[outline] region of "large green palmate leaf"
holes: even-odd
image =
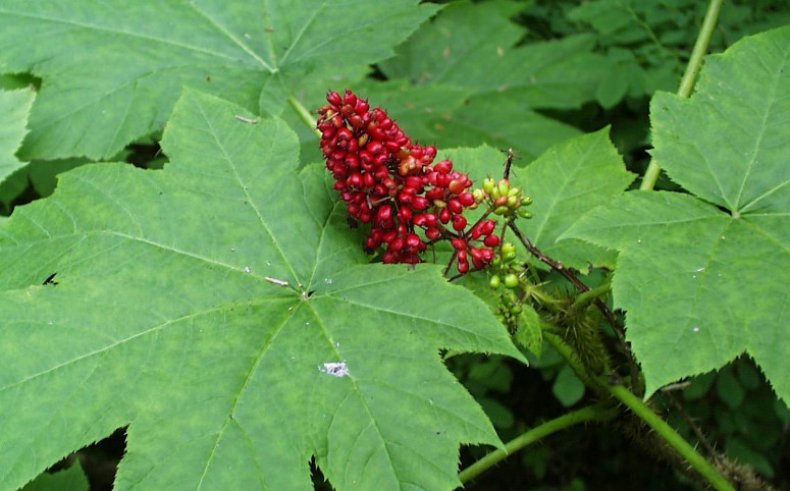
[[[26,159],[86,156],[94,159],[111,157],[130,141],[162,128],[184,84],[228,98],[248,108],[276,112],[286,101],[288,93],[308,77],[329,78],[344,72],[344,67],[365,65],[390,56],[393,48],[439,8],[433,5],[417,5],[417,0],[379,0],[359,3],[340,0],[243,0],[231,2],[216,0],[129,2],[121,0],[43,1],[7,0],[0,5],[0,72],[32,72],[44,81],[31,117],[31,132],[23,148]]]
[[[117,163],[82,167],[62,175],[58,190],[49,198],[17,209],[0,230],[0,310],[3,321],[0,339],[0,489],[16,489],[63,456],[128,424],[127,450],[116,478],[116,489],[311,489],[309,462],[312,456],[336,489],[451,489],[459,484],[456,474],[459,442],[499,442],[485,414],[442,365],[439,348],[519,355],[486,306],[463,288],[446,283],[438,266],[370,265],[344,219],[344,213],[320,165],[299,169],[297,136],[277,118],[249,123],[250,114],[228,102],[190,90],[177,103],[161,144],[170,161],[162,171],[141,170]],[[40,284],[54,272],[54,284]]]
[[[671,178],[694,194],[632,192],[584,218],[566,234],[620,250],[613,287],[615,305],[627,311],[627,335],[645,371],[648,394],[673,380],[718,368],[744,351],[755,358],[784,402],[790,401],[790,368],[788,364],[788,288],[790,260],[790,138],[790,26],[742,40],[721,55],[708,57],[695,93],[689,100],[667,94],[656,95],[651,106],[655,157]]]
[[[0,89],[0,184],[16,170],[24,166],[24,162],[20,161],[15,155],[21,144],[24,137],[27,133],[26,125],[31,106],[35,96],[32,90],[23,89],[7,91]]]
[[[435,20],[418,31],[397,50],[399,56],[380,65],[389,78],[408,78],[417,83],[431,83],[468,88],[478,93],[512,92],[520,102],[531,107],[552,108],[574,108],[593,98],[600,79],[606,72],[606,59],[591,52],[594,45],[594,37],[585,35],[568,37],[562,40],[515,46],[525,31],[510,21],[510,17],[524,8],[523,4],[504,1],[477,3],[463,1],[452,4],[438,15]]]

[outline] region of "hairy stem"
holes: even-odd
[[[288,101],[291,106],[297,113],[306,126],[319,136],[321,135],[320,131],[316,128],[316,122],[317,118],[312,115],[304,106],[301,102],[292,95],[290,95]]]
[[[682,456],[688,464],[700,474],[715,489],[721,491],[734,491],[734,487],[729,482],[711,463],[700,454],[670,426],[640,399],[622,385],[615,385],[603,384],[612,396],[628,407],[633,413],[641,419]]]
[[[570,412],[541,424],[529,430],[507,443],[503,449],[498,449],[488,454],[462,471],[458,476],[462,483],[467,483],[473,480],[509,456],[531,444],[547,436],[576,424],[593,421],[600,421],[610,419],[616,415],[616,410],[600,403]]]
[[[581,281],[573,269],[567,267],[559,261],[552,258],[543,253],[540,249],[525,236],[512,220],[507,223],[519,240],[532,255],[542,262],[546,264],[566,278],[582,293],[590,291],[590,288]],[[593,301],[610,324],[615,332],[626,354],[630,358],[630,353],[627,348],[624,335],[612,311],[598,298],[594,298]]]
[[[707,51],[719,14],[723,0],[710,0],[710,2],[699,34],[680,84],[677,94],[682,97],[689,97],[695,85],[702,64],[702,60]],[[643,178],[640,188],[642,190],[653,190],[661,170],[655,160],[651,160]]]
[[[596,379],[590,376],[574,349],[558,336],[544,332],[544,338],[563,356],[580,379],[590,388],[600,394],[605,393],[621,402],[656,432],[669,445],[716,490],[734,491],[734,488],[718,470],[700,454],[681,436],[638,397],[625,387],[621,385],[613,385],[602,379]]]
[[[609,293],[611,288],[609,281],[605,281],[605,282],[596,287],[583,292],[577,295],[571,308],[576,309],[581,309],[590,304],[588,303],[594,302]]]

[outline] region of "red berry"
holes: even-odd
[[[449,222],[452,216],[450,210],[446,208],[442,208],[439,215],[439,219],[441,223],[445,224]]]
[[[471,193],[466,192],[459,195],[458,199],[464,207],[468,207],[473,205],[474,203],[475,205],[475,199],[472,193]]]
[[[451,199],[448,203],[448,207],[450,211],[454,214],[459,214],[463,212],[463,206],[458,199]]]
[[[421,211],[427,209],[430,203],[425,197],[417,196],[413,198],[411,205],[415,211]]]
[[[492,234],[491,235],[487,236],[485,240],[484,239],[484,244],[489,247],[496,247],[500,242],[499,236]]]
[[[412,249],[418,249],[421,243],[420,237],[413,233],[409,234],[406,240],[406,246]]]
[[[435,170],[440,173],[445,174],[449,173],[452,169],[453,165],[451,161],[449,160],[445,160],[436,164],[434,167]]]
[[[451,240],[451,243],[454,249],[459,250],[457,251],[465,250],[467,246],[466,242],[462,239],[460,238],[455,238]]]
[[[457,215],[453,217],[453,228],[457,231],[462,231],[466,228],[467,224],[467,219],[462,215]]]
[[[338,106],[342,103],[342,99],[338,92],[334,91],[332,91],[328,93],[326,98],[329,103],[334,106]]]

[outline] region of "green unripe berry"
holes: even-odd
[[[489,284],[492,289],[496,289],[499,288],[501,281],[499,276],[497,275],[493,275],[490,280]]]
[[[494,211],[495,214],[498,215],[505,215],[509,210],[510,209],[506,206],[498,206]]]
[[[507,255],[511,253],[515,254],[516,250],[515,245],[510,242],[506,242],[502,244],[501,249],[503,254]]]
[[[485,200],[485,194],[483,190],[478,188],[479,189],[474,189],[472,193],[476,203],[480,204],[481,203]]]
[[[482,184],[482,188],[485,193],[491,195],[494,191],[495,187],[495,183],[494,179],[490,178],[485,178]]]
[[[521,191],[520,188],[516,187],[512,187],[508,193],[508,196],[515,196],[519,195]]]
[[[516,315],[520,314],[523,310],[523,308],[521,304],[516,304],[511,307],[510,312],[511,313],[515,315]]]
[[[531,219],[533,216],[533,214],[524,208],[519,208],[518,212],[520,217],[527,219]]]
[[[519,280],[516,274],[510,273],[505,276],[504,281],[506,287],[511,289],[516,288],[519,284]]]
[[[501,196],[507,196],[510,190],[510,184],[508,180],[507,179],[503,179],[498,182],[497,188]]]
[[[507,200],[507,206],[510,208],[515,208],[519,206],[520,206],[520,201],[517,196],[509,196]]]
[[[510,252],[508,253],[504,253],[504,258],[507,262],[516,258],[516,253],[514,252]]]
[[[531,196],[523,196],[521,200],[522,205],[528,206],[528,205],[532,204],[533,200]]]

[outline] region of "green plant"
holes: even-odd
[[[765,27],[772,6],[753,4],[749,24],[734,30],[732,18],[748,6],[712,0],[705,13],[688,1],[555,3],[467,2],[420,4],[415,0],[355,2],[217,1],[127,3],[119,1],[30,2],[7,0],[0,9],[0,199],[8,214],[0,219],[0,489],[132,489],[449,489],[481,479],[483,487],[593,488],[617,474],[628,487],[747,488],[785,487],[790,379],[786,354],[785,271],[790,269],[788,209],[790,102],[790,26],[741,37]],[[644,119],[650,98],[650,156],[643,152],[648,125],[631,134],[620,128],[631,112]],[[562,458],[583,434],[593,434],[583,460]],[[677,95],[657,91],[687,67]],[[655,459],[629,458],[627,438]],[[654,463],[667,462],[674,470],[655,480]],[[549,445],[533,451],[531,445],[552,435]],[[689,29],[700,24],[696,45]]]

